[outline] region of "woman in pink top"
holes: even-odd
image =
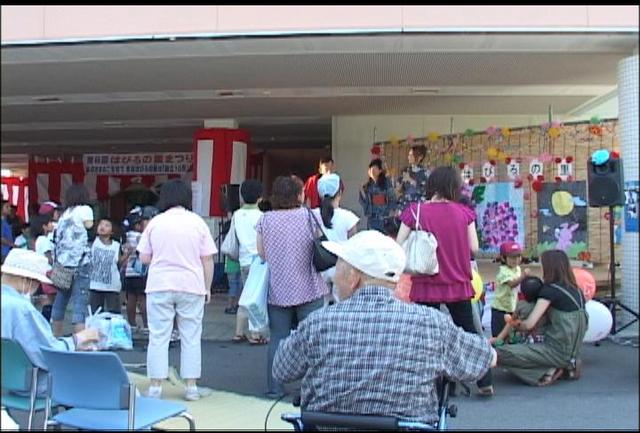
[[[426,186],[426,197],[430,200],[423,203],[412,203],[400,214],[402,223],[396,241],[401,245],[407,238],[411,230],[416,229],[417,206],[421,206],[420,211],[420,227],[424,230],[433,233],[438,241],[437,255],[439,266],[439,273],[435,275],[412,275],[411,301],[439,309],[441,303],[445,303],[455,324],[472,333],[477,333],[473,320],[471,300],[474,293],[471,283],[471,254],[478,251],[478,242],[475,223],[475,212],[458,202],[461,186],[460,174],[453,167],[439,167],[430,174]],[[491,369],[478,383],[480,395],[493,395]]]
[[[162,186],[158,208],[162,212],[150,221],[141,236],[137,249],[143,263],[150,264],[146,286],[149,335],[149,344],[147,354],[147,369],[151,384],[148,391],[149,397],[161,398],[161,382],[168,377],[168,349],[175,315],[181,341],[180,376],[187,381],[185,400],[197,400],[200,396],[195,382],[201,376],[201,340],[204,305],[209,302],[213,273],[213,256],[217,251],[209,229],[201,217],[191,211],[192,192],[190,186],[181,180],[170,180]]]
[[[275,179],[272,190],[272,203],[275,211],[265,213],[257,223],[257,249],[260,256],[269,265],[270,285],[268,297],[268,307],[270,335],[267,370],[268,386],[267,397],[279,397],[283,392],[282,386],[273,379],[271,370],[275,352],[281,340],[287,337],[292,329],[310,313],[323,305],[324,296],[329,293],[329,288],[313,266],[313,241],[316,229],[311,220],[313,216],[308,208],[301,206],[304,198],[303,183],[299,178],[290,176],[281,176]]]

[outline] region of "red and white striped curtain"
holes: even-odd
[[[27,178],[11,177],[1,177],[1,187],[3,200],[10,202],[12,205],[17,207],[17,214],[21,217],[23,221],[28,222],[29,216],[28,207],[29,209],[29,181]]]
[[[30,200],[34,203],[41,203],[49,200],[62,204],[64,191],[74,183],[84,183],[88,188],[91,200],[104,201],[134,183],[141,183],[149,188],[171,179],[184,177],[180,174],[154,175],[107,175],[85,174],[82,157],[73,157],[67,160],[34,157],[30,160],[29,165]]]

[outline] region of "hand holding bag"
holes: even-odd
[[[230,227],[228,232],[221,246],[221,253],[236,261],[239,260],[239,241],[238,241],[235,229],[234,219],[232,216]]]
[[[313,244],[313,265],[317,272],[322,272],[335,266],[337,262],[337,256],[330,252],[322,246],[322,242],[328,240],[321,227],[311,210],[307,208],[309,217],[314,222],[309,224],[312,228]],[[315,230],[313,229],[314,225],[317,227],[322,234],[321,236],[317,236]]]
[[[439,272],[439,266],[436,252],[438,245],[437,239],[432,233],[422,230],[420,226],[420,213],[421,203],[417,204],[417,215],[414,214],[416,222],[416,229],[411,232],[403,244],[402,247],[405,252],[407,259],[405,270],[406,273],[413,274],[434,275]]]
[[[269,271],[267,263],[263,261],[258,257],[253,260],[241,295],[239,299],[238,305],[246,310],[248,314],[249,324],[250,331],[257,332],[267,328],[269,324],[267,303],[269,286]]]

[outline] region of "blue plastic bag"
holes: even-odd
[[[254,332],[260,332],[269,326],[267,302],[269,287],[269,271],[267,263],[262,261],[258,256],[253,261],[250,267],[249,273],[239,300],[239,306],[247,311],[249,322],[249,329]]]
[[[131,328],[128,322],[119,314],[115,314],[107,312],[103,312],[89,316],[85,320],[85,327],[90,328],[97,329],[100,335],[97,345],[97,350],[132,350],[133,346]]]

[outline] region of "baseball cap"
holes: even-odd
[[[520,246],[517,242],[511,241],[507,241],[509,242],[504,242],[500,247],[500,254],[506,256],[517,256],[522,254],[522,250]]]
[[[337,193],[340,187],[340,178],[337,174],[333,173],[328,173],[330,174],[325,174],[320,177],[317,183],[317,187],[320,198],[329,197],[334,197]]]
[[[55,202],[51,201],[46,201],[40,205],[38,212],[41,215],[47,214],[51,212],[59,207]]]
[[[406,256],[402,248],[391,238],[375,230],[367,230],[358,233],[347,240],[342,242],[326,241],[322,242],[323,247],[340,258],[359,270],[372,277],[397,283],[406,266]]]

